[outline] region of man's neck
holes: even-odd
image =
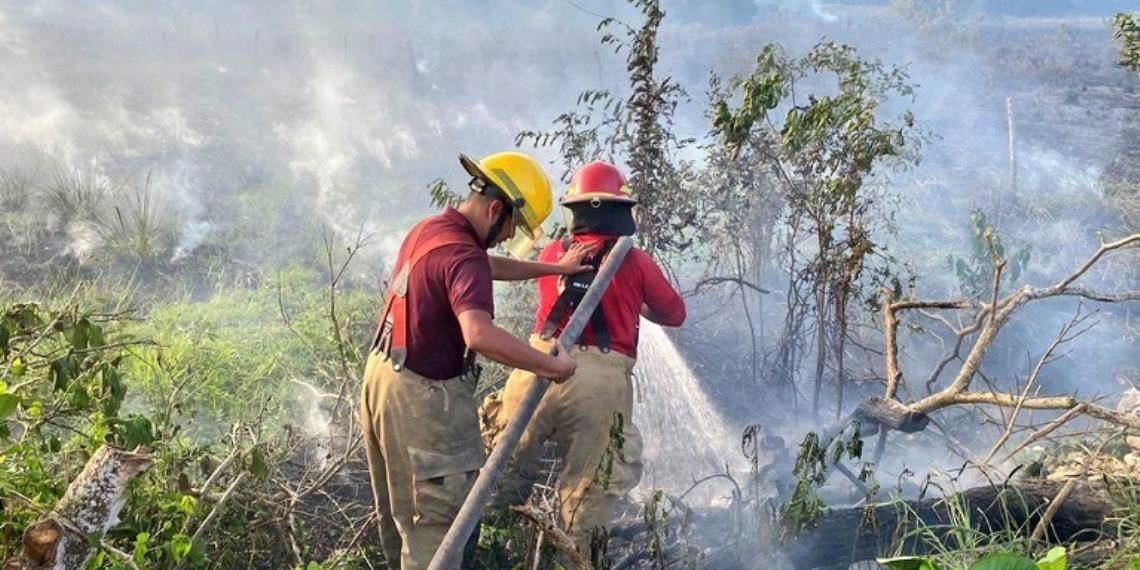
[[[489,229],[480,223],[480,219],[477,215],[477,205],[472,203],[472,201],[468,200],[459,204],[455,209],[469,222],[482,240]]]

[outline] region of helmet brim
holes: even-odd
[[[560,201],[560,205],[567,205],[579,203],[590,202],[596,199],[603,202],[612,202],[638,205],[638,200],[632,197],[623,196],[602,192],[590,192],[588,193],[578,194],[563,197]]]
[[[488,174],[482,170],[478,163],[466,155],[461,153],[458,157],[461,165],[471,176],[480,178],[488,181],[492,181]]]

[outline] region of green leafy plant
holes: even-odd
[[[881,167],[901,167],[916,160],[919,146],[913,115],[907,110],[896,118],[883,117],[880,108],[889,97],[914,97],[906,69],[862,58],[854,47],[823,41],[801,58],[791,59],[779,45],[771,44],[762,49],[751,74],[731,80],[726,90],[715,77],[711,87],[713,131],[727,155],[745,154],[774,172],[788,234],[784,239],[785,269],[789,275],[786,325],[775,356],[775,370],[792,370],[798,366],[797,340],[804,335],[809,311],[813,313],[816,359],[812,409],[819,410],[824,371],[831,364],[836,368],[837,415],[843,409],[845,344],[851,299],[860,299],[865,272],[870,274],[870,289],[876,291],[890,273],[884,269],[866,272],[873,258],[890,261],[883,247],[875,242],[876,220],[887,218],[874,208],[875,194],[868,182]],[[836,89],[825,94],[807,94],[805,102],[801,85],[810,79],[834,80]]]
[[[827,507],[819,493],[819,488],[826,483],[829,472],[833,466],[847,459],[856,460],[862,457],[863,444],[857,423],[853,425],[830,441],[824,441],[814,432],[808,432],[800,444],[793,471],[795,478],[795,486],[790,496],[779,509],[779,521],[785,536],[796,534],[816,526],[818,520],[827,511]],[[871,471],[864,469],[859,477],[865,482],[870,480]]]
[[[1120,45],[1120,64],[1132,71],[1140,71],[1140,24],[1132,14],[1122,12],[1115,15],[1113,22],[1113,37]]]
[[[952,255],[948,257],[948,262],[958,280],[962,293],[973,299],[988,298],[993,294],[994,264],[992,260],[993,254],[1007,261],[1002,282],[1012,283],[1017,281],[1028,264],[1031,256],[1031,246],[1026,246],[1008,253],[1000,237],[987,217],[981,210],[976,210],[971,213],[969,221],[970,256],[965,258]]]
[[[452,191],[443,179],[437,179],[428,184],[427,188],[429,192],[431,204],[437,208],[442,208],[448,206],[455,207],[463,201],[463,197]]]
[[[1066,549],[1062,547],[1054,547],[1048,551],[1044,557],[1036,561],[1032,559],[1021,555],[1009,553],[996,553],[984,555],[968,566],[970,570],[1065,570],[1068,566]],[[940,570],[944,567],[932,558],[909,556],[890,558],[881,558],[876,561],[891,570]]]

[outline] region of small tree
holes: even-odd
[[[535,146],[556,146],[563,161],[563,178],[567,180],[574,170],[590,161],[600,159],[612,162],[625,162],[628,168],[631,188],[640,201],[638,227],[641,245],[653,254],[686,251],[692,244],[691,227],[697,216],[697,209],[691,200],[685,199],[681,173],[670,157],[674,151],[693,141],[676,139],[672,126],[678,103],[685,97],[685,91],[670,77],[660,77],[657,71],[659,52],[657,35],[665,14],[657,0],[629,0],[642,13],[643,20],[637,29],[614,18],[602,18],[597,30],[604,32],[601,43],[614,47],[616,53],[625,53],[630,92],[622,98],[606,90],[586,90],[577,99],[578,109],[556,117],[552,131],[523,131],[516,136],[516,144],[530,143]]]
[[[849,301],[860,292],[859,283],[869,256],[883,253],[883,248],[872,240],[874,194],[865,183],[878,167],[887,163],[898,165],[916,158],[913,116],[907,111],[894,121],[879,120],[879,107],[891,96],[911,97],[914,93],[904,69],[861,59],[853,47],[823,41],[803,58],[791,60],[778,45],[767,45],[761,52],[751,75],[734,79],[725,91],[713,80],[714,130],[729,153],[749,152],[775,172],[785,206],[788,289],[788,316],[773,368],[784,375],[798,367],[800,351],[797,339],[805,332],[804,305],[810,297],[814,314],[816,359],[812,411],[818,411],[823,377],[831,356],[834,365],[838,396],[837,415],[843,406],[844,358]],[[797,96],[805,79],[833,77],[836,89],[831,95],[809,95],[805,103]],[[774,114],[777,108],[784,109],[782,118]]]

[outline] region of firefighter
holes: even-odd
[[[590,539],[609,523],[615,500],[634,487],[641,477],[641,436],[631,417],[633,401],[632,372],[637,354],[639,316],[664,326],[680,326],[686,317],[684,302],[652,258],[644,251],[633,248],[626,257],[575,347],[568,348],[579,367],[570,380],[550,387],[516,449],[510,471],[505,475],[498,502],[524,503],[534,481],[541,475],[544,442],[554,440],[562,464],[557,486],[561,524],[583,554],[590,557]],[[577,171],[561,204],[569,210],[569,239],[549,243],[541,253],[538,260],[550,262],[581,246],[594,247],[586,262],[596,267],[618,238],[636,232],[633,210],[636,203],[621,172],[611,164],[595,161]],[[566,277],[538,278],[539,302],[531,345],[545,351],[564,328],[592,272]],[[508,379],[501,393],[488,396],[481,411],[484,435],[490,445],[517,408],[535,373],[517,368]]]
[[[488,255],[487,249],[509,241],[514,251],[530,251],[553,204],[550,181],[535,159],[517,152],[501,152],[476,162],[460,154],[460,163],[471,176],[469,196],[459,206],[423,220],[410,231],[399,250],[384,309],[367,362],[361,395],[361,423],[384,550],[390,568],[425,568],[441,542],[485,459],[479,435],[475,392],[478,370],[473,358],[476,352],[493,360],[559,381],[571,376],[577,366],[564,350],[537,350],[493,324],[492,280],[518,280],[589,270],[580,263],[590,249],[584,245],[557,263],[528,262]]]

